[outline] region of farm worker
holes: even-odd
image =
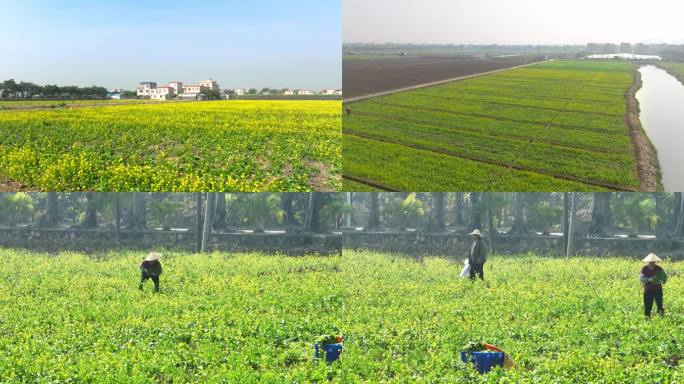
[[[471,246],[468,258],[468,260],[470,267],[470,279],[474,280],[477,274],[484,281],[484,275],[483,266],[486,261],[487,257],[487,250],[486,245],[482,237],[481,233],[479,229],[475,229],[469,234],[473,236],[474,240]]]
[[[352,114],[352,109],[349,107],[347,107],[346,110],[346,112],[348,116]]]
[[[641,269],[640,280],[644,287],[644,297],[643,295],[645,313],[646,319],[650,319],[654,300],[657,306],[657,310],[660,316],[664,316],[663,299],[663,293],[662,286],[667,280],[667,276],[664,270],[655,263],[663,261],[658,256],[653,253],[651,253],[642,261],[647,264]]]
[[[143,259],[142,263],[140,265],[141,275],[139,288],[142,292],[143,288],[143,284],[147,279],[151,279],[154,283],[156,292],[160,292],[159,281],[159,277],[162,273],[162,267],[159,261],[161,254],[154,252],[150,252],[147,257]]]

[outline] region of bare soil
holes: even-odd
[[[343,84],[344,98],[352,98],[437,81],[522,65],[534,62],[534,57],[524,57],[484,59],[452,57],[410,57],[364,60],[343,60]]]
[[[27,186],[20,182],[7,179],[0,178],[0,193],[5,192],[13,192],[32,191]]]

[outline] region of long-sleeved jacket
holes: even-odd
[[[162,274],[162,267],[159,261],[155,260],[156,261],[143,261],[140,266],[140,270],[144,273],[149,276],[158,276]]]
[[[640,281],[644,284],[644,290],[648,292],[656,292],[662,290],[662,286],[667,280],[667,276],[665,272],[661,267],[656,265],[655,268],[651,269],[648,266],[644,266],[641,271],[640,277]]]
[[[469,259],[469,263],[474,264],[482,264],[486,262],[487,258],[487,247],[483,239],[480,238],[473,242],[471,247],[468,259]]]

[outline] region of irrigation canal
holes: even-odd
[[[642,87],[636,94],[640,108],[640,119],[644,129],[657,150],[662,176],[662,181],[666,191],[684,191],[684,85],[664,70],[653,65],[646,65],[639,68],[642,79]]]

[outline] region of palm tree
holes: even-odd
[[[286,214],[284,210],[280,208],[281,198],[277,194],[263,193],[250,193],[241,195],[236,203],[237,209],[241,214],[242,219],[254,228],[254,232],[264,232],[266,223],[269,218],[274,217],[278,223],[282,223]]]

